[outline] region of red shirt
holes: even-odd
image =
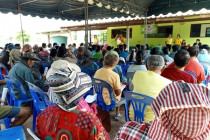
[[[190,59],[190,60],[186,66],[184,70],[187,71],[189,71],[193,73],[197,76],[197,81],[204,81],[205,79],[205,75],[203,67],[198,61],[195,60],[197,59],[191,58]],[[167,67],[170,68],[174,68],[175,65],[174,62],[172,63]]]
[[[195,83],[193,84],[197,83],[196,79],[190,74],[187,73],[187,72],[179,70],[175,68],[167,68],[161,73],[161,77],[162,76],[169,79],[173,81],[182,81],[182,80],[186,82],[187,83]]]
[[[100,121],[96,116],[91,113],[78,110],[73,110],[70,112],[65,111],[60,109],[60,108],[54,106],[50,106],[40,113],[40,114],[37,118],[37,130],[39,135],[42,140],[48,139],[57,140],[87,140],[99,140],[97,139],[106,140],[110,140],[109,136],[103,127]]]

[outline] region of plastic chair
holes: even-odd
[[[5,77],[4,75],[7,85],[10,95],[10,99],[9,103],[10,107],[11,105],[12,107],[14,102],[14,106],[22,107],[21,106],[22,102],[23,103],[32,101],[33,99],[28,97],[24,88],[22,84],[16,79],[10,76],[5,75]],[[21,98],[19,99],[16,98],[13,91],[14,87],[15,84],[18,89],[21,96]]]
[[[110,109],[115,108],[123,104],[125,104],[125,100],[124,98],[120,98],[122,99],[117,103],[114,96],[114,92],[110,84],[105,81],[99,79],[93,78],[92,77],[92,81],[93,89],[97,95],[96,105],[97,103],[101,108],[103,110],[110,111]],[[110,105],[106,105],[103,98],[102,93],[102,92],[105,87],[108,90],[110,97],[111,104]]]
[[[127,121],[125,122],[130,121],[129,114],[129,108],[131,104],[132,104],[132,105],[134,112],[134,121],[140,122],[140,124],[143,120],[144,122],[144,117],[145,109],[147,105],[151,105],[154,99],[154,98],[148,96],[133,92],[130,91],[124,92],[125,100],[126,100],[125,105],[125,119]]]
[[[18,126],[16,127],[15,127],[3,130],[4,131],[0,131],[0,140],[26,140],[26,137],[22,126]]]
[[[128,65],[120,64],[117,65],[121,66],[122,70],[124,76],[126,77],[126,74],[129,67]]]
[[[2,73],[2,69],[6,72],[6,76],[8,74],[8,70],[6,66],[4,64],[0,63],[0,80],[4,79],[4,77]]]
[[[4,124],[4,125],[6,129],[10,128],[11,120],[11,119],[7,117],[3,117],[5,118],[0,119],[0,124]],[[1,131],[1,127],[0,125],[0,129]]]
[[[27,131],[34,140],[40,140],[33,131],[30,130],[32,129],[27,128]]]
[[[126,74],[127,82],[129,85],[128,84],[129,88],[129,91],[132,91],[133,89],[132,84],[132,80],[135,73],[136,72],[127,72]]]
[[[202,65],[204,69],[205,77],[205,81],[203,81],[203,85],[204,83],[207,87],[208,85],[209,80],[208,79],[209,76],[208,69],[209,71],[208,66],[204,65]]]
[[[103,67],[103,63],[96,61],[95,63],[100,67],[98,68],[102,68]]]
[[[53,104],[49,99],[46,93],[36,86],[28,82],[27,81],[29,88],[29,89],[33,99],[34,108],[33,109],[33,124],[32,128],[34,132],[35,131],[36,125],[36,119],[39,114],[46,108],[49,106],[53,105]]]
[[[197,77],[195,73],[188,71],[184,71],[190,74],[196,79],[197,79]]]
[[[81,72],[83,72],[87,74],[92,78],[94,75],[93,71],[87,67],[79,67],[81,68]]]

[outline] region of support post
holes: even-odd
[[[23,46],[24,44],[24,37],[23,32],[24,34],[22,24],[21,12],[20,5],[20,0],[18,0],[18,5],[17,9],[18,7],[18,12],[20,16],[20,20],[21,28],[22,40]]]
[[[127,26],[126,29],[126,46],[127,44],[126,50],[129,51],[130,45],[130,40],[129,42],[130,36],[130,26]]]
[[[92,42],[91,37],[91,30],[89,30],[89,43],[91,43]]]
[[[84,1],[85,9],[85,46],[88,47],[88,0],[86,0]]]
[[[48,34],[48,45],[50,42],[50,34]]]
[[[146,44],[147,40],[147,10],[146,13],[144,21],[144,44]]]

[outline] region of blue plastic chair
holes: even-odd
[[[7,117],[3,117],[5,118],[0,119],[0,124],[4,124],[4,125],[6,129],[10,128],[11,120],[11,119]],[[1,127],[0,125],[0,129],[1,131]]]
[[[110,84],[105,81],[99,79],[93,78],[92,79],[93,91],[94,89],[95,93],[97,93],[97,97],[96,104],[98,104],[101,108],[103,110],[110,111],[110,109],[115,108],[123,104],[125,104],[125,100],[124,98],[120,98],[122,99],[117,103],[114,96],[114,92]],[[103,98],[102,93],[102,92],[105,87],[108,90],[110,97],[111,104],[110,105],[106,105]]]
[[[98,68],[102,68],[103,67],[103,63],[96,61],[95,63],[100,67]]]
[[[134,121],[140,122],[140,124],[143,120],[144,122],[144,117],[145,109],[147,105],[151,105],[154,99],[154,98],[148,96],[133,92],[130,91],[124,92],[125,100],[126,100],[125,105],[125,119],[127,121],[125,122],[130,121],[129,114],[129,108],[131,104],[132,104],[132,105],[134,112]]]
[[[53,105],[53,104],[49,99],[46,93],[38,87],[28,82],[27,82],[28,84],[31,95],[32,95],[34,108],[33,109],[33,124],[32,128],[34,132],[35,131],[36,125],[36,119],[39,114],[46,108],[49,106]]]
[[[122,70],[124,76],[126,77],[126,74],[129,67],[128,65],[120,64],[117,65],[121,66]]]
[[[209,76],[208,70],[208,66],[204,65],[202,65],[204,69],[205,77],[205,81],[203,81],[203,84],[208,85],[208,81],[209,83],[208,78],[208,74]]]
[[[18,126],[16,127],[15,127],[3,130],[4,131],[0,131],[0,140],[26,140],[26,137],[22,126]]]
[[[0,80],[4,79],[4,77],[2,73],[2,69],[5,70],[7,76],[8,72],[8,70],[4,64],[0,63]]]
[[[197,79],[197,77],[195,73],[188,71],[184,71],[190,74],[196,79]]]
[[[23,103],[32,101],[33,99],[28,97],[24,88],[22,84],[16,79],[10,76],[6,75],[4,76],[7,84],[8,89],[10,94],[10,98],[9,105],[11,106],[15,105],[13,106],[21,107],[22,102]],[[14,87],[15,84],[18,89],[21,96],[21,98],[19,99],[16,98],[13,91]]]
[[[128,87],[129,91],[131,91],[133,90],[132,84],[132,80],[135,73],[136,72],[127,72],[126,75],[128,85],[129,89]]]
[[[92,78],[94,76],[94,72],[90,69],[87,67],[79,67],[81,68],[81,72],[83,72],[87,74]]]

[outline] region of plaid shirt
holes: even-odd
[[[174,82],[163,89],[153,103],[152,102],[152,107],[156,117],[151,126],[148,134],[152,139],[157,140],[182,140],[186,139],[193,140],[202,140],[206,139],[210,132],[210,90],[206,87],[197,84],[193,84],[178,82]]]
[[[150,140],[152,139],[148,136],[148,132],[151,125],[148,123],[144,123],[140,124],[140,123],[133,121],[129,121],[131,122],[126,122],[119,130],[116,135],[114,140]]]

